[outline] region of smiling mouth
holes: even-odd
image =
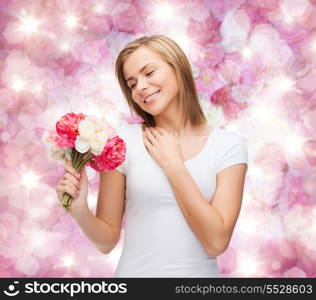
[[[152,97],[160,92],[160,90],[158,90],[158,91],[147,97],[147,98],[142,102],[147,103],[149,99],[150,102],[151,97]]]

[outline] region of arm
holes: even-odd
[[[125,175],[115,170],[111,171],[105,171],[100,173],[100,185],[97,206],[96,215],[94,216],[87,206],[74,216],[76,221],[90,241],[103,253],[108,254],[116,245],[119,240],[121,231],[121,224],[125,208]]]
[[[86,209],[82,210],[81,214],[76,216],[75,220],[78,224],[86,236],[95,246],[99,250],[103,253],[108,254],[115,246],[117,241],[117,237],[114,231],[111,226],[94,215],[93,214],[88,207]]]
[[[181,210],[193,232],[197,235],[209,256],[217,256],[226,250],[232,235],[234,227],[238,217],[240,210],[243,192],[245,176],[247,168],[246,164],[237,164],[226,168],[217,174],[217,183],[215,192],[211,203],[203,196],[190,174],[183,163],[175,163],[177,164],[166,166],[164,169]]]

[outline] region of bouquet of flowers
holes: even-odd
[[[115,130],[103,119],[98,119],[91,115],[85,115],[81,113],[77,114],[73,113],[66,113],[56,124],[56,129],[46,130],[42,137],[42,141],[49,146],[51,157],[55,160],[71,160],[73,168],[80,173],[81,169],[86,165],[91,167],[99,172],[106,170],[112,170],[116,168],[124,162],[126,153],[126,143],[117,135]],[[68,193],[64,193],[61,204],[67,212],[71,204],[72,198]]]

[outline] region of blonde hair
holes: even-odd
[[[199,102],[190,64],[185,54],[176,42],[169,38],[163,35],[158,34],[147,37],[148,36],[141,37],[127,44],[120,52],[117,58],[115,66],[115,73],[122,91],[130,109],[134,111],[138,115],[144,119],[143,125],[156,127],[156,124],[153,116],[140,108],[138,104],[133,101],[131,91],[126,82],[123,72],[123,65],[127,58],[136,50],[142,46],[154,51],[164,59],[174,70],[176,75],[179,88],[178,103],[183,114],[181,120],[181,126],[184,128],[189,120],[193,126],[208,122],[207,121]]]

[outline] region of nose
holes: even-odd
[[[140,79],[138,82],[137,88],[139,92],[143,92],[142,91],[147,89],[148,87],[148,81],[147,83],[146,79]]]

